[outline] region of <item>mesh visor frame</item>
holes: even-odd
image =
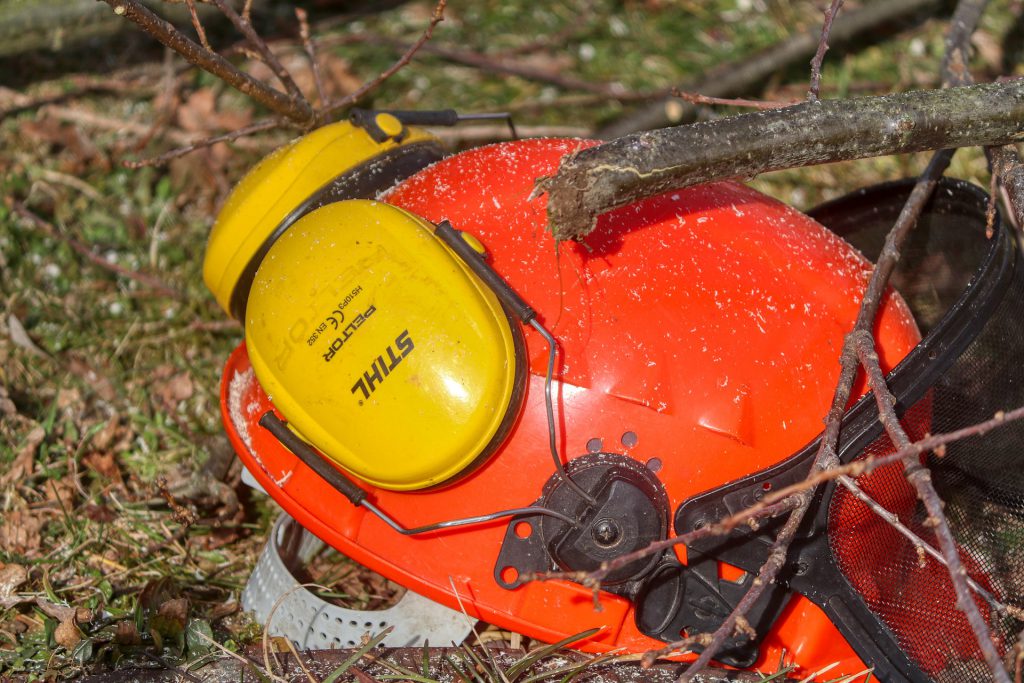
[[[932,558],[921,558],[912,543],[897,533],[835,482],[822,486],[792,548],[780,581],[811,599],[825,611],[864,661],[875,668],[875,676],[884,681],[976,681],[987,676],[971,632],[960,627],[947,569]],[[1005,337],[1010,318],[1024,303],[1024,270],[1018,266],[1019,245],[1015,234],[1002,228],[997,218],[992,239],[985,237],[987,194],[969,183],[945,179],[939,184],[920,224],[913,232],[893,284],[901,291],[945,271],[947,281],[931,299],[944,307],[914,305],[913,297],[906,297],[926,334],[924,340],[886,377],[905,427],[912,438],[959,428],[992,416],[994,409],[981,419],[945,389],[963,381],[962,359],[970,357],[977,366],[978,347],[989,337]],[[946,496],[970,479],[977,493],[947,512],[971,576],[1006,600],[1007,581],[985,577],[1000,571],[973,542],[985,531],[970,523],[974,506],[1007,499],[1005,525],[1020,533],[1024,552],[1024,486],[1015,498],[1001,488],[991,463],[980,468],[971,461],[986,460],[986,441],[1006,427],[970,441],[981,444],[965,451],[951,445],[944,460],[932,469],[936,485]],[[915,181],[909,180],[869,187],[814,209],[809,214],[874,258]],[[675,513],[675,533],[685,533],[704,522],[743,509],[737,502],[754,500],[767,484],[776,488],[804,479],[820,441],[816,439],[798,453],[772,467],[685,502]],[[842,463],[894,451],[878,420],[873,397],[865,395],[844,417],[838,450]],[[754,573],[759,569],[783,520],[764,523],[758,531],[738,531],[728,537],[692,544],[696,550]],[[920,506],[898,463],[857,480],[923,538],[935,544],[922,525]],[[1015,386],[1013,392],[994,387],[1001,410],[1024,404],[1024,367],[1012,368],[1013,347],[1003,348],[998,380]],[[1022,625],[998,617],[981,600],[980,604],[1004,650]],[[1024,457],[1004,445],[995,456],[1018,468]],[[957,265],[942,257],[948,250],[972,263]],[[1024,574],[1024,564],[1012,568]],[[1024,446],[1024,435],[1015,442]]]

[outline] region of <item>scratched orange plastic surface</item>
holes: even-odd
[[[602,216],[584,245],[555,243],[545,228],[545,197],[529,200],[535,177],[553,174],[562,156],[592,143],[574,140],[524,140],[472,150],[441,161],[398,185],[383,199],[436,222],[445,219],[478,237],[490,252],[492,265],[537,311],[562,345],[556,387],[560,447],[567,460],[587,453],[587,442],[597,438],[603,451],[624,453],[642,462],[657,458],[672,510],[689,497],[779,462],[818,435],[833,391],[843,336],[853,322],[869,265],[845,243],[796,210],[733,182],[670,192]],[[532,583],[509,592],[492,579],[506,521],[414,537],[402,537],[328,487],[254,422],[272,403],[254,380],[243,345],[229,358],[222,388],[225,423],[240,457],[266,490],[310,531],[352,558],[424,595],[487,621],[549,642],[601,625],[584,649],[645,651],[661,644],[637,632],[630,602],[602,593],[603,611],[595,611],[589,590],[565,581]],[[459,483],[440,490],[406,493],[369,489],[371,499],[407,527],[532,503],[552,473],[543,400],[546,344],[531,328],[525,332],[531,373],[523,411],[508,440],[491,460]],[[865,668],[828,620],[810,601],[794,597],[762,645],[758,668],[773,671],[783,651],[806,672],[839,661],[831,677]],[[919,341],[918,331],[899,297],[890,297],[878,330],[884,366],[892,367]],[[622,445],[627,431],[638,437],[633,447]]]

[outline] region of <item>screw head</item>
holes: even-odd
[[[591,529],[593,539],[599,545],[605,547],[609,547],[616,544],[619,540],[621,536],[621,530],[617,524],[612,520],[608,519],[601,519],[594,524]]]

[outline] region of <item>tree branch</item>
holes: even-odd
[[[413,56],[430,40],[436,27],[444,18],[444,11],[448,0],[438,0],[432,14],[430,22],[424,32],[416,42],[412,44],[394,64],[375,78],[361,87],[357,90],[338,101],[324,105],[320,115],[324,120],[337,111],[353,104],[368,92],[374,89],[411,61]]]
[[[840,374],[819,446],[809,474],[812,478],[823,470],[839,467],[837,448],[842,418],[851,395],[858,367],[855,342],[860,331],[870,334],[882,302],[888,280],[898,260],[900,247],[920,214],[938,179],[948,165],[953,152],[945,150],[935,155],[922,177],[915,185],[901,213],[889,234],[866,288],[853,330],[847,335],[840,358]],[[712,641],[718,648],[708,647],[683,675],[688,680],[707,664],[732,632],[738,618],[744,616],[753,603],[750,594],[763,592],[765,583],[774,581],[781,566],[775,559],[778,555],[785,559],[795,531],[809,511],[811,496],[805,495],[800,506],[793,510],[773,544],[769,558],[759,572],[758,579],[752,587],[715,633]]]
[[[102,0],[112,7],[115,13],[132,21],[163,44],[181,55],[192,64],[199,67],[220,78],[244,94],[250,96],[276,113],[301,125],[307,125],[313,122],[313,112],[305,101],[296,101],[292,98],[243,72],[218,54],[204,48],[187,37],[171,24],[156,15],[136,0]]]
[[[728,177],[752,177],[767,171],[868,157],[964,146],[1009,144],[1024,139],[1024,80],[1014,82],[846,100],[817,102],[627,136],[564,158],[555,176],[539,180],[537,190],[549,192],[547,208],[549,228],[557,239],[580,239],[593,230],[599,214],[661,192]]]
[[[160,295],[180,300],[185,300],[183,293],[172,288],[157,278],[151,275],[131,270],[110,262],[92,252],[87,246],[76,239],[60,232],[56,227],[33,212],[18,200],[13,200],[10,205],[14,213],[27,220],[51,238],[65,243],[74,251],[90,263],[106,271],[135,281],[151,289]]]
[[[830,6],[825,12],[825,17],[817,50],[811,62],[811,81],[808,96],[808,101],[817,101],[819,97],[822,64],[828,48],[828,42],[834,20],[842,6],[844,0],[833,0]]]
[[[224,0],[211,0],[245,38],[251,48],[255,50],[261,59],[273,72],[297,107],[307,112],[307,116],[312,116],[312,109],[305,97],[288,72],[273,53],[267,44],[256,32],[248,19],[240,15]]]
[[[989,626],[975,602],[965,579],[967,574],[943,509],[943,504],[932,483],[930,471],[914,458],[908,458],[903,461],[906,477],[914,487],[928,514],[925,524],[933,528],[957,596],[957,606],[963,612],[975,635],[982,653],[996,680],[1000,683],[1011,683],[994,644]],[[866,330],[857,330],[855,344],[859,359],[867,374],[879,413],[879,418],[893,444],[898,448],[905,448],[911,441],[900,423],[894,407],[897,401],[888,388],[871,333]]]
[[[753,55],[714,67],[700,79],[680,84],[680,90],[718,97],[731,97],[758,91],[770,76],[813,56],[820,39],[820,30],[807,30]],[[873,38],[879,35],[884,29],[912,16],[936,10],[942,4],[937,0],[885,0],[870,3],[860,9],[845,13],[834,22],[830,35],[833,44],[848,42],[866,36]],[[604,139],[616,138],[637,131],[687,123],[696,119],[697,106],[669,107],[665,101],[651,103],[597,132],[597,137]]]

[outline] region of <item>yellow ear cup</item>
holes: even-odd
[[[232,317],[243,321],[248,291],[255,271],[270,245],[298,218],[320,205],[342,199],[375,197],[378,193],[442,157],[443,153],[437,139],[420,129],[404,127],[394,116],[387,115],[384,140],[377,141],[363,129],[347,121],[327,125],[300,138],[266,157],[242,179],[226,201],[211,232],[204,261],[203,278],[221,307]]]
[[[456,478],[490,455],[502,441],[519,411],[525,378],[525,361],[518,325],[512,325],[494,293],[433,234],[434,225],[401,209],[380,202],[353,200],[331,203],[303,217],[271,247],[253,281],[245,327],[246,346],[258,381],[294,430],[345,469],[378,487],[407,490],[436,486]]]

